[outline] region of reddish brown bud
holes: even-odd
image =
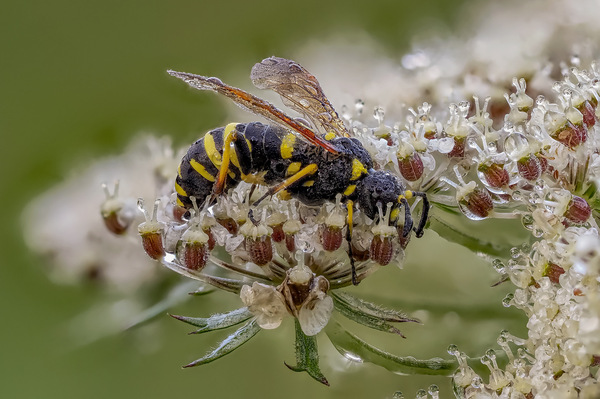
[[[538,153],[536,156],[540,164],[541,169],[541,173],[543,173],[547,171],[549,167],[548,161],[547,158],[542,155]]]
[[[452,150],[446,155],[451,158],[460,158],[464,157],[465,147],[466,138],[464,137],[454,137],[454,146]]]
[[[120,235],[126,232],[127,229],[131,223],[129,223],[120,219],[117,212],[112,212],[103,216],[103,220],[106,227],[109,231],[117,235]]]
[[[245,248],[251,259],[254,263],[260,266],[263,266],[267,264],[272,260],[273,256],[273,252],[272,248],[271,237],[267,236],[261,236],[254,238],[249,236],[245,238]]]
[[[215,241],[214,235],[210,227],[205,227],[203,230],[204,233],[208,236],[208,240],[207,244],[208,246],[208,250],[211,251],[213,250],[216,244],[216,239]]]
[[[401,159],[398,157],[398,164],[400,171],[401,175],[408,181],[415,181],[419,179],[423,174],[424,168],[422,160],[420,156],[417,152],[413,152],[411,155]]]
[[[585,199],[577,196],[573,196],[568,206],[564,216],[568,221],[574,224],[583,224],[588,220],[591,215],[591,208]]]
[[[576,287],[573,291],[573,295],[578,296],[584,296],[584,295],[581,289],[577,288]]]
[[[323,247],[326,251],[335,251],[341,247],[342,239],[342,229],[336,226],[332,226],[324,225],[321,230],[321,240]]]
[[[278,242],[282,242],[285,238],[285,233],[283,230],[283,223],[275,225],[271,227],[273,231],[271,236],[273,241]]]
[[[487,190],[477,188],[459,202],[459,207],[464,214],[471,219],[476,220],[487,218],[493,209],[493,204],[491,196]]]
[[[220,225],[227,229],[229,233],[234,235],[237,234],[238,230],[238,225],[235,221],[235,220],[229,217],[219,218],[217,216],[216,220]]]
[[[290,252],[294,252],[296,248],[295,245],[295,235],[291,234],[286,234],[285,237],[285,241],[287,250]]]
[[[410,232],[407,236],[403,236],[404,232],[404,226],[397,226],[398,240],[402,249],[406,249],[407,246],[410,241],[412,235]]]
[[[583,115],[583,122],[588,129],[593,127],[596,123],[595,112],[595,108],[593,104],[586,100],[580,104],[577,108]]]
[[[177,221],[181,223],[185,223],[184,216],[187,212],[187,209],[176,205],[172,207],[172,212],[173,218]]]
[[[583,143],[587,140],[587,129],[582,125],[577,126],[572,123],[567,121],[563,126],[551,134],[551,137],[569,148],[573,149]]]
[[[489,165],[482,164],[478,166],[478,171],[482,173],[484,177],[484,179],[490,187],[497,188],[503,187],[509,184],[509,175],[502,164],[493,163]]]
[[[194,270],[201,270],[206,264],[209,254],[208,245],[204,243],[198,242],[189,242],[184,244],[183,253],[183,262],[185,266],[189,269]]]
[[[141,235],[142,240],[142,244],[145,251],[151,258],[157,260],[163,257],[165,254],[162,237],[162,234],[159,230],[154,232],[149,232]]]
[[[394,254],[394,250],[392,237],[388,236],[383,237],[379,235],[375,235],[371,244],[370,251],[370,255],[371,259],[384,266],[390,263],[392,259]]]
[[[363,250],[352,244],[352,258],[356,261],[364,261],[368,260],[370,256],[370,252],[369,249]]]
[[[542,167],[539,159],[535,155],[531,154],[529,156],[521,158],[517,162],[517,168],[520,175],[525,179],[529,181],[534,181],[538,179],[541,175],[542,171]]]
[[[546,265],[546,267],[542,275],[549,278],[553,283],[559,283],[559,279],[560,275],[564,274],[565,270],[561,267],[554,263],[550,262]]]

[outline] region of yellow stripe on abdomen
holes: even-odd
[[[215,182],[216,178],[216,177],[210,174],[205,168],[205,167],[194,159],[190,159],[190,164],[194,170],[202,176],[202,177],[211,182]]]

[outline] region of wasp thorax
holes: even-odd
[[[564,216],[570,223],[577,224],[583,224],[588,220],[591,215],[591,208],[585,199],[578,196],[572,196],[571,200],[567,206],[566,213],[565,211]]]
[[[209,246],[210,237],[203,231],[201,227],[197,225],[193,225],[183,234],[180,243],[180,247],[178,251],[178,257],[183,264],[183,265],[192,270],[201,270],[206,264],[210,250],[210,244]]]
[[[125,204],[118,197],[119,181],[115,183],[113,194],[110,193],[106,184],[102,184],[102,187],[105,193],[106,198],[101,207],[101,214],[106,228],[111,232],[118,235],[124,234],[134,219],[134,213],[127,210]]]
[[[246,251],[254,263],[260,266],[263,266],[269,263],[273,257],[273,250],[271,241],[272,229],[264,224],[262,223],[256,226],[252,223],[245,223],[239,230],[240,234],[244,236],[244,243]]]
[[[138,207],[144,214],[146,221],[142,223],[138,226],[138,231],[142,239],[142,244],[145,251],[151,258],[157,260],[161,258],[165,255],[165,251],[163,242],[164,228],[164,223],[157,221],[157,213],[159,202],[158,198],[155,202],[152,217],[150,217],[144,207],[144,201],[140,198],[138,201]]]

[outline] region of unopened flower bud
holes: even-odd
[[[508,173],[502,164],[494,163],[488,164],[479,164],[478,171],[483,178],[482,180],[486,183],[493,188],[500,188],[508,185],[509,181],[509,175]]]
[[[573,149],[587,140],[587,131],[583,125],[576,126],[567,119],[565,115],[555,112],[549,111],[544,118],[545,127],[552,138],[558,141],[569,148]]]
[[[529,181],[534,181],[538,179],[541,175],[542,171],[542,166],[539,158],[533,154],[529,154],[528,156],[522,158],[517,161],[517,168],[520,176]]]
[[[543,272],[542,276],[547,277],[554,283],[558,284],[560,275],[564,274],[565,270],[563,268],[556,264],[552,262],[548,262]]]
[[[113,193],[111,195],[106,184],[102,184],[102,187],[105,193],[106,198],[101,207],[101,214],[106,228],[111,232],[118,235],[124,234],[133,221],[134,217],[133,212],[126,212],[125,205],[118,197],[119,182],[117,181],[115,184]]]
[[[181,261],[188,269],[195,270],[202,270],[206,264],[210,250],[209,247],[209,236],[197,226],[192,226],[182,235],[181,242],[182,246],[180,250],[179,250]]]
[[[144,203],[142,199],[138,199],[138,206],[145,216],[146,220],[138,226],[138,231],[142,239],[142,244],[145,251],[151,258],[157,260],[163,257],[165,253],[163,241],[164,227],[163,223],[157,221],[157,212],[160,200],[155,200],[152,217],[150,217],[144,207]]]
[[[244,242],[246,251],[254,263],[260,266],[266,265],[273,259],[273,250],[271,240],[272,229],[263,224],[256,226],[251,223],[245,223],[240,229],[240,234],[245,237]]]
[[[487,190],[476,187],[469,193],[464,196],[459,202],[459,208],[469,219],[476,220],[480,220],[489,216],[493,209],[493,204],[491,196]]]
[[[285,235],[285,239],[286,247],[289,252],[294,252],[296,248],[295,243],[295,236],[299,231],[301,227],[300,221],[296,220],[288,220],[283,224],[282,229]]]
[[[570,222],[574,224],[583,224],[588,220],[591,215],[591,208],[585,199],[577,196],[573,196],[567,207],[564,217]]]
[[[401,175],[408,181],[412,182],[418,180],[423,175],[424,167],[422,160],[420,156],[417,152],[414,152],[410,155],[402,158],[398,157],[398,164],[400,171]]]

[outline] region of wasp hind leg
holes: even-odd
[[[309,164],[296,173],[280,183],[274,186],[270,187],[268,191],[257,200],[251,204],[248,214],[248,218],[254,225],[258,225],[258,221],[254,218],[253,213],[253,208],[255,208],[265,199],[270,196],[274,195],[283,190],[284,190],[305,177],[313,174],[317,171],[318,167],[316,164]]]

